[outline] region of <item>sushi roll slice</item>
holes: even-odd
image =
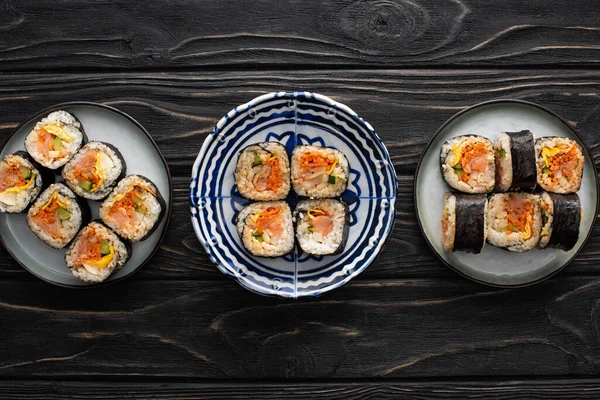
[[[318,199],[314,200],[303,200],[299,202],[294,212],[295,227],[296,235],[300,248],[306,253],[316,255],[328,255],[341,253],[345,246],[347,240],[349,228],[349,213],[348,208],[343,202],[333,199]]]
[[[86,140],[86,137],[82,126],[78,119],[73,115],[63,110],[58,110],[50,114],[37,123],[33,129],[27,136],[25,140],[25,148],[35,161],[47,168],[54,170],[59,168],[66,164],[80,148]]]
[[[441,151],[441,168],[443,177],[449,186],[459,191],[467,193],[487,193],[493,191],[495,184],[495,161],[492,143],[486,138],[479,136],[461,136],[450,139],[443,144]]]
[[[65,180],[67,184],[77,195],[90,200],[100,200],[106,197],[114,187],[117,181],[125,175],[126,166],[123,158],[118,150],[113,146],[106,143],[95,141],[91,141],[84,145],[64,167],[62,171],[62,176]]]
[[[349,164],[346,156],[341,152],[335,149],[316,146],[311,146],[306,145],[296,147],[293,152],[291,161],[292,177],[292,186],[297,195],[316,198],[325,198],[338,197],[346,190],[349,176]]]
[[[99,218],[120,236],[133,242],[137,242],[146,239],[158,226],[165,209],[165,203],[156,186],[148,179],[139,175],[130,175],[121,180],[102,204],[99,211]]]
[[[486,218],[488,203],[486,195],[482,194],[475,195],[471,195],[448,193],[445,197],[445,202],[442,221],[442,243],[445,251],[451,252],[456,251],[464,251],[477,254],[481,251],[484,246],[487,237],[486,222]]]
[[[543,225],[539,244],[542,249],[548,246],[568,251],[572,249],[578,241],[582,211],[579,198],[577,194],[567,194],[563,195],[545,192],[541,196],[541,200],[540,205]]]
[[[252,145],[243,149],[239,154],[235,171],[235,181],[240,195],[248,199],[262,201],[282,200],[286,198],[290,190],[290,164],[286,149],[282,144],[275,142],[264,142]]]
[[[54,248],[59,249],[63,248],[71,242],[85,221],[89,221],[90,210],[85,203],[79,203],[74,193],[65,184],[59,183],[50,185],[37,199],[28,211],[26,219],[28,225],[32,232],[41,240],[48,245]]]
[[[245,249],[253,255],[261,257],[277,257],[290,253],[294,247],[294,234],[292,216],[289,206],[285,201],[275,201],[273,202],[260,202],[251,204],[242,209],[238,215],[236,224],[238,233]]]
[[[509,193],[505,194],[493,194],[489,200],[486,219],[487,227],[487,239],[489,243],[497,247],[504,248],[514,252],[523,252],[528,251],[535,247],[539,241],[542,223],[539,196],[533,194],[523,193]]]
[[[115,271],[123,267],[130,256],[130,252],[126,244],[111,230],[99,222],[92,222],[81,230],[65,254],[65,261],[67,266],[76,278],[86,282],[96,283],[104,281]]]
[[[37,197],[42,190],[43,180],[41,173],[31,161],[25,152],[19,152],[6,155],[0,163],[0,212],[13,213],[19,213],[24,211]]]
[[[537,140],[535,148],[537,161],[537,181],[541,188],[549,192],[564,194],[577,192],[581,185],[584,163],[584,158],[581,146],[574,140],[562,137],[545,137]]]
[[[499,134],[494,143],[496,166],[496,190],[502,192],[513,190],[531,191],[535,189],[537,178],[535,151],[535,143],[533,133],[527,130],[516,132],[503,132]]]

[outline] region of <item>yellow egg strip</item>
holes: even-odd
[[[324,215],[326,214],[323,210],[315,209],[311,209],[307,211],[307,216],[308,214],[309,219],[315,219],[315,213],[318,217],[320,215]]]
[[[98,181],[95,186],[91,188],[90,192],[94,192],[97,191],[102,184],[104,180],[103,174],[102,172],[100,162],[101,164],[101,153],[97,151],[96,156],[96,162],[95,166],[96,174],[98,177]]]
[[[522,240],[527,240],[532,236],[530,224],[532,220],[532,218],[531,214],[528,214],[526,220],[525,228],[525,232],[520,232],[521,236],[524,239]]]
[[[27,184],[17,187],[15,187],[9,188],[2,192],[0,195],[3,195],[9,193],[18,193],[27,189],[32,186],[35,180],[36,176],[35,174],[32,174],[30,180]]]
[[[85,264],[98,268],[103,268],[107,267],[112,260],[115,254],[114,248],[113,246],[109,246],[109,254],[102,257],[101,259],[97,260],[91,260],[85,261]]]
[[[59,126],[55,124],[44,125],[43,129],[47,132],[58,137],[64,141],[69,143],[73,142],[74,139],[64,130]]]

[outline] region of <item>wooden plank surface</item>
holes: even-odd
[[[76,74],[4,74],[0,79],[0,143],[4,143],[14,128],[38,110],[57,103],[74,100],[96,101],[115,106],[130,114],[144,125],[154,137],[167,159],[174,178],[174,204],[172,220],[165,240],[153,261],[132,279],[226,279],[208,259],[194,235],[189,217],[187,196],[191,166],[203,140],[221,117],[232,108],[261,94],[273,91],[302,89],[321,92],[350,106],[373,125],[389,149],[399,180],[396,224],[391,236],[376,262],[359,278],[454,277],[453,273],[441,264],[427,246],[417,225],[413,202],[413,174],[420,154],[439,126],[453,114],[474,103],[497,98],[517,98],[537,102],[559,113],[581,132],[596,161],[600,165],[600,137],[597,132],[600,125],[600,72],[551,70],[535,71],[467,70],[443,71],[387,70],[383,71],[230,72],[178,73]],[[600,226],[596,226],[592,237],[580,255],[564,274],[587,274],[600,272]],[[35,280],[11,259],[3,248],[0,252],[0,277]]]
[[[25,399],[29,400],[80,399],[105,399],[109,398],[130,399],[185,399],[262,400],[289,398],[297,399],[348,400],[361,400],[386,398],[420,400],[425,399],[520,399],[542,398],[555,399],[597,399],[600,395],[600,384],[594,379],[546,380],[476,381],[407,382],[399,381],[329,383],[331,382],[279,383],[200,383],[112,382],[82,381],[84,382],[12,381],[3,383],[4,393],[0,392],[0,400]]]
[[[119,0],[100,2],[93,0],[28,2],[5,0],[0,3],[0,70],[38,70],[42,68],[169,68],[204,66],[232,67],[269,66],[289,66],[295,69],[311,66],[361,66],[500,65],[597,65],[600,61],[600,22],[597,17],[597,3],[593,1],[554,2],[549,9],[547,2],[439,0],[356,1],[352,0],[283,2],[239,0],[173,1],[164,0],[142,3]]]
[[[520,377],[561,378],[568,376],[594,377],[600,366],[600,349],[596,338],[600,323],[597,300],[600,287],[599,277],[564,277],[521,290],[497,290],[459,279],[434,279],[358,281],[316,299],[293,301],[257,296],[230,282],[214,281],[130,281],[95,290],[75,291],[54,287],[43,282],[0,282],[0,326],[3,336],[0,346],[0,381],[17,377],[33,379],[112,379],[150,377],[155,381],[166,379],[290,380],[313,379],[420,379],[444,380],[453,377],[491,377],[508,380]]]

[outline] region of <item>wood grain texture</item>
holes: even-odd
[[[205,1],[155,1],[144,4],[121,0],[101,2],[91,0],[30,2],[4,0],[0,5],[0,70],[36,70],[43,68],[170,68],[208,66],[245,67],[298,66],[376,66],[481,65],[597,65],[600,61],[600,23],[596,17],[597,5],[594,1],[576,0],[566,3],[555,2],[550,9],[545,2],[442,0],[426,0],[415,2],[409,0],[373,1],[340,0],[325,2],[314,0],[291,2],[211,0]]]
[[[0,327],[3,333],[0,349],[0,381],[14,377],[44,379],[112,379],[143,376],[158,380],[184,378],[207,379],[367,379],[372,378],[399,379],[461,377],[477,376],[510,379],[520,376],[540,377],[595,376],[600,368],[600,349],[596,333],[600,327],[598,308],[600,278],[565,277],[522,290],[495,290],[460,279],[439,279],[356,281],[320,298],[303,301],[288,301],[258,296],[228,282],[208,281],[130,281],[99,289],[74,292],[40,282],[0,282]]]
[[[428,248],[417,225],[413,202],[413,175],[419,158],[428,141],[443,122],[455,113],[475,103],[496,98],[517,98],[537,102],[558,112],[580,131],[594,156],[596,165],[600,165],[600,136],[596,133],[600,122],[600,71],[564,71],[560,70],[528,71],[473,70],[439,71],[392,70],[384,71],[289,72],[285,71],[232,73],[72,74],[0,74],[0,143],[4,143],[17,125],[39,110],[53,104],[74,100],[96,101],[114,106],[130,114],[148,129],[167,158],[174,180],[174,200],[173,215],[166,239],[151,263],[132,279],[225,279],[209,260],[194,236],[189,218],[187,194],[192,163],[203,141],[222,115],[234,107],[266,92],[299,89],[320,92],[348,105],[374,126],[388,148],[400,181],[397,205],[397,220],[391,236],[377,260],[361,277],[365,278],[454,276]],[[580,255],[564,274],[598,273],[600,254],[600,226],[596,226],[592,237]],[[14,262],[2,248],[0,252],[0,276],[35,280]]]
[[[597,399],[600,395],[600,384],[594,379],[547,380],[475,381],[408,382],[401,381],[328,383],[323,382],[287,383],[225,383],[115,382],[105,383],[92,381],[76,382],[20,381],[0,382],[0,400],[25,399],[29,400],[74,399],[105,399],[109,398],[130,399],[158,399],[162,400],[175,399],[182,400],[203,399],[244,400],[295,399],[352,400],[389,399],[409,399],[413,400],[430,399],[527,399],[536,398],[559,399]]]

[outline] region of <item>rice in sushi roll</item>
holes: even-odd
[[[314,200],[304,200],[299,202],[294,212],[296,236],[300,247],[305,253],[316,255],[326,255],[337,254],[343,251],[345,245],[347,240],[349,228],[349,215],[348,208],[342,201],[331,199],[318,199]]]
[[[282,200],[286,198],[290,190],[290,164],[286,149],[282,144],[275,142],[262,142],[247,147],[240,151],[237,162],[235,172],[235,181],[240,195],[248,199],[262,201]]]
[[[292,186],[297,195],[316,198],[325,198],[338,197],[346,190],[349,176],[349,164],[345,155],[341,152],[335,149],[316,146],[311,146],[306,145],[296,147],[293,152],[291,161],[292,179]]]
[[[251,204],[242,209],[238,215],[236,224],[238,233],[245,249],[250,253],[256,256],[265,257],[277,257],[290,253],[294,247],[294,234],[292,216],[289,206],[285,201],[276,201],[272,202],[260,202]]]
[[[462,192],[469,193],[487,193],[493,191],[495,184],[495,164],[494,153],[492,144],[487,138],[472,135],[470,136],[460,136],[450,139],[444,143],[441,149],[441,168],[443,177],[450,187]]]
[[[531,191],[536,187],[537,177],[535,151],[535,145],[533,133],[527,130],[517,132],[503,132],[498,135],[494,143],[495,156],[496,162],[496,187],[497,191],[504,192],[511,190],[520,190]]]
[[[139,175],[130,175],[121,180],[102,204],[99,211],[99,216],[103,222],[120,236],[133,242],[141,241],[148,237],[157,227],[165,209],[165,204],[156,186],[148,179]]]
[[[42,190],[43,180],[41,173],[31,161],[25,152],[19,152],[6,155],[0,163],[0,212],[13,213],[19,213],[24,211],[37,197]]]
[[[514,252],[524,252],[530,250],[536,246],[539,242],[542,223],[540,208],[540,201],[537,195],[525,193],[509,193],[505,194],[496,194],[492,195],[489,201],[486,220],[487,226],[487,238],[489,243],[497,247],[504,248]]]
[[[451,252],[458,251],[464,251],[477,254],[481,251],[484,246],[487,237],[486,222],[486,216],[488,203],[486,195],[482,194],[475,195],[471,195],[448,193],[445,197],[445,201],[442,222],[442,243],[445,251]]]
[[[539,244],[542,249],[549,246],[567,251],[572,249],[578,241],[582,212],[579,198],[577,194],[567,194],[563,195],[545,192],[541,196],[541,200],[540,205],[543,225]]]
[[[28,211],[26,219],[28,225],[31,230],[38,238],[51,247],[58,249],[64,248],[76,235],[85,220],[89,220],[89,211],[87,204],[79,203],[74,193],[64,184],[59,183],[50,185],[37,199]]]
[[[92,222],[81,230],[65,254],[65,260],[67,267],[72,271],[73,275],[82,281],[96,283],[106,280],[114,271],[123,267],[128,259],[130,254],[126,244],[112,231],[102,224],[97,222]]]
[[[62,176],[70,188],[78,195],[84,198],[92,200],[100,200],[106,197],[111,191],[117,182],[125,173],[125,163],[119,151],[113,146],[109,144],[96,141],[86,143],[65,166],[62,171]]]
[[[581,185],[584,163],[584,158],[581,147],[576,141],[568,138],[560,137],[545,137],[537,140],[535,148],[537,161],[537,180],[541,188],[549,192],[564,194],[577,192]]]
[[[73,115],[63,110],[58,110],[50,114],[37,123],[33,129],[27,136],[25,140],[25,148],[35,161],[45,167],[53,170],[61,167],[67,163],[79,149],[86,140],[86,137],[82,126],[79,120]]]

